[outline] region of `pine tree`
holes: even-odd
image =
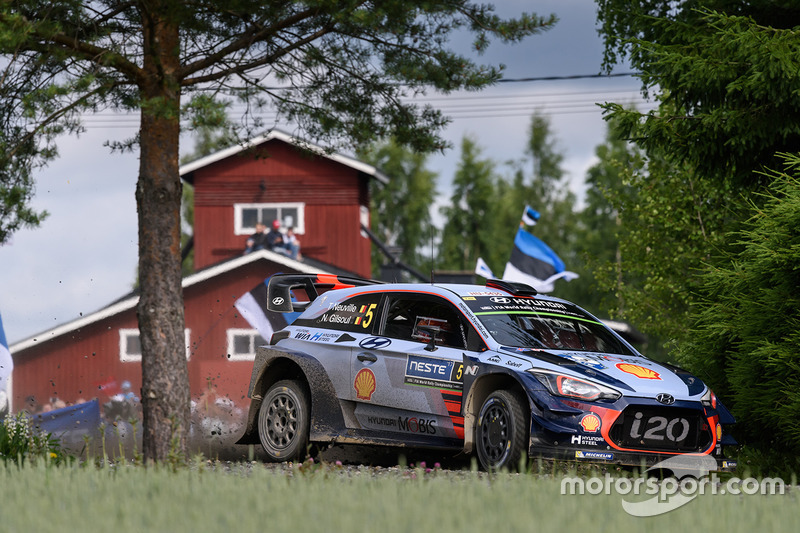
[[[512,43],[552,26],[556,19],[524,14],[508,21],[495,15],[492,7],[463,1],[381,2],[342,1],[268,2],[257,0],[206,1],[140,0],[129,1],[21,0],[0,3],[0,51],[3,74],[0,78],[0,173],[14,174],[23,191],[14,201],[25,203],[29,197],[31,169],[55,156],[54,140],[58,134],[79,132],[81,113],[109,109],[137,111],[142,119],[137,137],[115,147],[139,150],[140,167],[136,193],[139,228],[139,271],[141,291],[137,311],[142,349],[143,452],[146,460],[164,461],[173,452],[185,453],[189,426],[189,385],[184,343],[184,307],[181,287],[179,141],[182,126],[207,111],[207,95],[215,95],[214,101],[242,100],[246,114],[241,137],[265,128],[257,113],[267,107],[278,112],[282,121],[297,126],[309,139],[334,145],[345,138],[357,145],[392,135],[420,151],[440,149],[445,145],[438,133],[447,120],[435,109],[415,105],[410,97],[431,88],[445,92],[461,89],[479,89],[498,80],[502,69],[478,64],[448,48],[449,37],[460,29],[474,34],[476,51],[483,51],[493,38]]]

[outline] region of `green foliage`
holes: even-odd
[[[720,2],[722,11],[690,11],[685,6],[678,15],[648,20],[650,39],[633,37],[629,41],[632,67],[640,71],[645,87],[659,90],[660,112],[645,115],[623,110],[620,105],[610,104],[605,107],[643,148],[659,151],[674,161],[687,163],[702,176],[748,188],[758,187],[760,176],[751,171],[773,164],[773,153],[793,149],[800,141],[800,124],[793,118],[798,109],[797,95],[800,90],[800,81],[796,74],[800,65],[800,45],[796,28],[785,26],[786,20],[775,26],[765,26],[759,18],[769,18],[760,13],[749,14],[740,2]],[[790,18],[800,23],[800,7],[795,7]],[[643,24],[637,17],[635,24]]]
[[[4,244],[14,232],[25,227],[37,227],[48,215],[47,211],[37,211],[28,206],[33,195],[33,183],[28,174],[13,176],[9,173],[0,171],[0,245]],[[2,145],[0,145],[0,151],[3,151]]]
[[[578,291],[573,300],[598,313],[602,311],[609,316],[625,316],[625,302],[620,292],[622,284],[622,256],[618,233],[621,225],[620,213],[611,200],[617,195],[631,195],[631,187],[624,185],[629,176],[643,169],[644,161],[641,152],[633,145],[621,139],[609,123],[605,143],[597,146],[594,152],[599,161],[587,171],[586,182],[585,206],[580,214],[581,228],[577,240],[583,265],[575,266],[581,277],[569,283]]]
[[[389,183],[385,185],[375,180],[370,180],[370,205],[371,229],[386,246],[399,248],[399,259],[404,263],[423,272],[430,271],[430,243],[436,232],[432,223],[430,209],[435,197],[437,175],[426,168],[427,155],[413,152],[393,141],[383,143],[371,145],[358,151],[358,157],[378,168],[388,176]],[[373,246],[372,258],[373,272],[379,272],[381,265],[387,263],[387,257]]]
[[[265,129],[262,110],[278,111],[278,120],[297,126],[311,140],[362,145],[380,138],[394,138],[420,152],[441,149],[445,144],[438,133],[447,121],[439,110],[415,104],[414,96],[432,88],[446,93],[458,89],[478,90],[500,79],[502,67],[478,64],[449,48],[453,32],[464,29],[475,36],[475,47],[482,52],[491,39],[512,43],[551,27],[556,18],[524,14],[514,19],[497,18],[492,6],[473,4],[465,0],[375,2],[314,0],[299,2],[265,2],[258,0],[171,2],[89,2],[78,0],[0,2],[0,151],[17,157],[0,157],[0,173],[22,178],[23,189],[14,202],[26,202],[31,191],[27,181],[32,169],[56,156],[52,142],[56,134],[80,132],[80,114],[110,109],[142,112],[139,135],[112,148],[141,150],[141,169],[136,189],[139,235],[140,306],[153,312],[138,313],[143,353],[142,390],[153,401],[144,403],[144,450],[147,459],[165,460],[169,449],[167,420],[177,414],[188,427],[188,373],[183,352],[184,319],[178,246],[180,231],[179,139],[182,126],[202,127],[215,123],[227,102],[240,101],[245,107],[237,133],[243,138]],[[14,214],[1,235],[14,228]]]
[[[768,171],[763,174],[773,185],[752,208],[753,215],[741,230],[729,234],[728,238],[738,246],[738,251],[725,253],[704,278],[702,301],[697,304],[696,336],[681,349],[681,361],[695,370],[731,404],[742,436],[766,449],[787,451],[797,455],[800,451],[800,359],[797,348],[800,343],[800,228],[800,155],[783,155],[785,172]]]
[[[679,343],[696,335],[686,327],[705,269],[719,252],[733,245],[723,237],[744,220],[748,195],[770,186],[770,177],[754,171],[775,163],[774,153],[793,150],[800,142],[800,125],[794,120],[798,107],[800,57],[795,28],[800,21],[800,8],[791,3],[747,3],[729,0],[691,0],[675,4],[646,1],[599,0],[599,19],[606,44],[605,68],[609,69],[627,55],[634,70],[640,71],[645,91],[655,93],[659,109],[643,114],[616,104],[605,104],[608,120],[613,120],[624,138],[634,141],[646,154],[648,166],[627,176],[624,190],[612,199],[622,218],[620,231],[622,280],[620,295],[628,317],[647,331]]]
[[[41,462],[48,465],[59,465],[64,464],[68,457],[61,448],[58,440],[48,433],[43,433],[32,428],[30,421],[25,413],[19,413],[15,415],[7,415],[4,421],[0,421],[0,458],[6,467],[10,463],[21,466],[27,463],[36,464]]]
[[[617,494],[562,494],[562,476],[519,474],[488,474],[470,471],[447,472],[422,468],[345,467],[332,465],[310,468],[305,465],[226,464],[207,462],[173,472],[165,467],[135,468],[130,467],[51,469],[27,466],[21,469],[0,469],[0,500],[4,505],[3,530],[10,532],[114,531],[119,533],[146,531],[190,532],[211,530],[263,531],[268,520],[270,531],[339,532],[379,531],[389,533],[415,531],[477,532],[490,530],[530,531],[533,525],[543,531],[562,530],[565,525],[582,530],[605,529],[621,533],[654,530],[795,531],[799,500],[792,491],[776,496],[713,494],[709,487],[680,510],[649,518],[632,517],[622,510],[622,500],[634,501],[636,497]],[[590,486],[602,486],[603,477],[596,477]]]
[[[468,137],[462,140],[461,157],[453,183],[454,187],[450,204],[441,209],[445,222],[440,251],[441,264],[436,267],[443,269],[473,271],[478,257],[482,257],[497,277],[501,276],[512,251],[514,238],[525,206],[529,205],[541,213],[541,219],[531,231],[554,249],[570,268],[580,262],[574,241],[579,223],[575,214],[576,196],[569,190],[562,167],[563,155],[547,118],[535,112],[531,119],[528,144],[524,157],[509,163],[510,175],[504,175],[495,161],[482,157],[482,151],[476,140]],[[563,290],[567,282],[558,282],[557,292]]]
[[[42,128],[42,139],[37,140],[26,126],[26,117],[31,113],[26,103],[26,93],[31,90],[36,81],[11,63],[0,62],[0,102],[12,102],[16,100],[17,105],[0,105],[0,245],[6,243],[11,235],[18,230],[25,227],[37,227],[47,216],[48,212],[34,210],[29,205],[35,189],[32,174],[34,169],[52,159],[56,152],[52,142],[53,138],[58,132],[58,128],[52,129]],[[0,31],[0,47],[5,38]]]
[[[497,243],[501,259],[498,276],[502,272],[512,250],[514,235],[525,206],[529,205],[541,214],[539,222],[530,231],[550,246],[565,262],[570,270],[575,267],[579,259],[573,252],[577,221],[574,213],[576,198],[569,188],[562,166],[564,156],[559,147],[548,118],[536,112],[531,116],[527,145],[522,159],[511,162],[512,174],[498,183],[498,207],[495,212],[499,227],[506,233],[505,238],[498,238]],[[557,282],[557,294],[567,286],[567,282]],[[493,269],[496,264],[489,263]]]
[[[687,168],[674,168],[662,161],[651,159],[646,167],[638,169],[621,168],[621,182],[617,188],[608,190],[608,198],[618,211],[619,225],[617,232],[619,257],[612,263],[608,263],[602,275],[605,284],[616,287],[616,314],[634,323],[645,332],[669,339],[680,339],[685,336],[690,307],[700,280],[700,272],[715,250],[724,245],[722,229],[731,222],[733,205],[725,205],[730,198],[710,181],[704,180]]]
[[[441,208],[441,212],[445,219],[445,223],[442,233],[437,269],[473,272],[478,257],[483,257],[489,264],[498,263],[501,259],[498,255],[500,236],[508,232],[513,240],[513,228],[499,228],[496,212],[499,206],[496,200],[496,188],[499,178],[495,171],[495,163],[488,159],[483,159],[480,147],[474,139],[464,136],[461,147],[461,157],[453,181],[453,190],[449,205]]]

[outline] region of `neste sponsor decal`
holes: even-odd
[[[407,374],[421,377],[438,378],[449,376],[452,366],[452,362],[448,362],[428,360],[415,360],[409,358]]]
[[[405,375],[405,382],[406,384],[457,390],[463,389],[463,375],[464,367],[463,363],[451,360],[423,357],[408,354]]]

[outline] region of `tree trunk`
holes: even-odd
[[[145,460],[162,462],[175,454],[185,458],[190,417],[189,410],[190,399],[186,353],[185,328],[180,259],[180,218],[181,184],[179,176],[180,88],[175,77],[179,63],[178,25],[168,16],[167,9],[158,1],[148,3],[142,11],[144,34],[144,76],[139,85],[143,99],[140,135],[140,167],[136,193],[139,229],[139,280],[141,293],[137,311],[142,351],[143,450]]]

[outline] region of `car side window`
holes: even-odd
[[[442,346],[460,349],[465,349],[467,331],[461,318],[453,306],[446,301],[432,297],[427,297],[415,295],[398,295],[390,298],[388,305],[383,333],[386,337],[424,343],[429,343],[432,333],[435,337],[437,346]]]

